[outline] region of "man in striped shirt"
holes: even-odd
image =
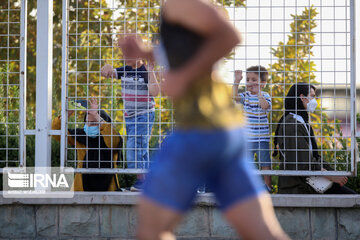
[[[242,71],[240,70],[235,71],[235,79],[233,87],[233,95],[236,103],[240,103],[243,105],[245,114],[248,122],[247,126],[248,136],[252,157],[256,154],[261,169],[267,170],[271,170],[271,163],[269,146],[270,136],[269,125],[267,113],[271,108],[271,98],[268,93],[262,91],[266,84],[268,77],[268,71],[262,66],[251,66],[246,71],[246,87],[247,91],[242,93],[238,93],[239,84],[242,79]],[[265,183],[269,191],[271,191],[271,176],[264,176]]]
[[[107,64],[102,67],[101,72],[102,76],[107,77],[113,77],[121,80],[122,88],[122,96],[124,103],[124,115],[126,124],[127,142],[127,151],[126,155],[127,163],[127,168],[146,169],[149,167],[149,152],[148,148],[151,132],[155,117],[155,106],[154,97],[158,95],[160,91],[160,88],[155,75],[152,64],[148,64],[149,69],[146,69],[144,62],[138,59],[125,59],[125,66],[119,68],[113,69],[111,65]],[[133,191],[140,191],[143,175],[137,175],[137,181],[131,189]]]

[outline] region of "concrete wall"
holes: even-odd
[[[134,239],[137,217],[135,208],[138,194],[132,193],[107,193],[80,193],[69,199],[9,199],[0,197],[0,239],[115,239]],[[273,201],[278,218],[285,231],[294,239],[360,239],[360,197],[356,195],[347,196],[303,195],[272,195]],[[188,213],[184,220],[175,232],[179,239],[198,239],[202,240],[209,239],[238,239],[234,231],[224,220],[221,214],[215,207],[215,202],[211,194],[202,194],[198,199],[196,205],[192,211]]]

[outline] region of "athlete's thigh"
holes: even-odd
[[[226,218],[235,228],[239,234],[245,239],[289,239],[283,231],[275,215],[272,204],[271,199],[269,194],[264,193],[260,195],[250,198],[249,198],[234,205],[226,210],[224,214]]]
[[[145,198],[141,198],[139,202],[139,206],[137,234],[137,239],[142,240],[159,240],[157,239],[166,240],[174,240],[176,239],[173,233],[174,229],[176,225],[181,219],[182,215],[170,209],[168,209],[150,200]]]

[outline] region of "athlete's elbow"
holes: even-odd
[[[158,96],[159,92],[160,94],[160,89],[156,88],[158,89],[151,89],[149,92],[152,97],[154,97]]]
[[[235,30],[233,33],[233,39],[234,45],[236,45],[241,44],[243,40],[242,41],[242,36],[240,32]]]
[[[222,42],[228,46],[229,49],[232,49],[242,42],[241,34],[233,28],[231,27],[227,28],[229,29],[223,29],[223,33],[218,35],[219,36],[221,36]],[[225,43],[224,43],[224,39],[227,42]]]

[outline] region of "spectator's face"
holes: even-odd
[[[89,126],[97,126],[99,124],[98,121],[97,117],[93,114],[88,114],[87,116],[87,120],[86,124]]]
[[[316,96],[315,92],[313,88],[312,89],[311,87],[310,92],[305,98],[305,96],[301,94],[300,96],[303,103],[305,109],[308,110],[307,108],[308,104],[312,99],[316,98]]]
[[[261,88],[263,88],[266,84],[266,82],[261,82],[260,84],[259,75],[253,72],[248,72],[246,75],[246,86],[247,90],[251,92],[253,94],[257,94],[259,93]]]

